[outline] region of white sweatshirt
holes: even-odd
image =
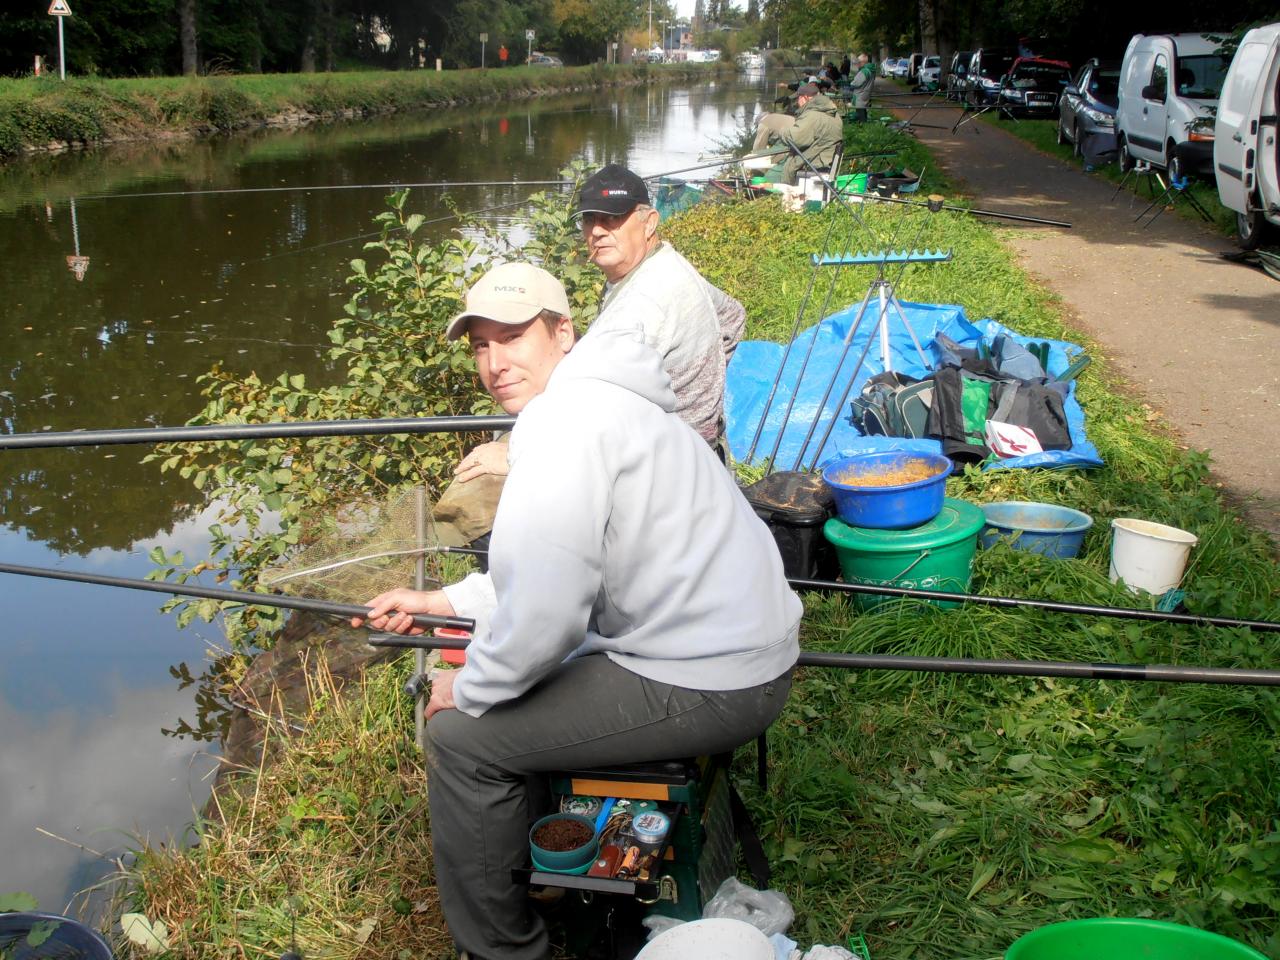
[[[628,670],[652,680],[692,689],[735,690],[766,683],[784,673],[797,660],[801,601],[787,586],[775,542],[708,445],[674,414],[675,397],[657,354],[625,329],[584,337],[554,370],[545,391],[521,412],[511,436],[509,472],[491,537],[489,575],[474,574],[445,590],[458,614],[478,619],[477,631],[452,691],[458,708],[473,716],[521,695],[567,657],[602,652]]]

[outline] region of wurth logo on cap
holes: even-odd
[[[528,290],[522,286],[512,285],[495,285],[492,290],[497,293],[525,294]]]
[[[601,191],[601,196],[607,197],[616,195],[625,196],[629,196],[629,191],[624,188],[606,188]]]

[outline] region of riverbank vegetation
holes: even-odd
[[[127,79],[0,79],[0,157],[13,157],[24,152],[127,141],[188,137],[273,125],[293,125],[318,120],[358,117],[450,106],[532,98],[543,95],[707,77],[726,67],[716,64],[637,64],[628,66],[592,66],[572,68],[519,67],[502,70],[379,72]]]
[[[797,906],[791,935],[803,943],[835,943],[862,931],[877,958],[991,958],[1026,930],[1069,917],[1150,916],[1203,926],[1280,956],[1280,828],[1273,801],[1280,783],[1280,697],[1271,689],[806,669],[772,734],[769,788],[754,787],[744,750],[739,774],[781,888]],[[198,958],[276,955],[295,943],[306,956],[401,958],[449,955],[434,897],[422,780],[407,706],[398,691],[408,668],[403,662],[370,671],[359,696],[337,698],[319,676],[301,734],[268,731],[283,759],[239,772],[219,795],[219,820],[200,824],[201,843],[141,850],[135,871],[134,907],[165,929],[171,955]],[[1118,382],[1096,345],[1087,344],[1095,361],[1078,382],[1089,433],[1108,465],[1098,470],[962,471],[948,480],[948,494],[972,500],[1040,499],[1083,509],[1096,519],[1078,559],[1053,561],[1002,546],[978,552],[973,587],[978,593],[1121,605],[1141,603],[1107,580],[1110,518],[1137,515],[1190,529],[1201,537],[1185,584],[1187,607],[1198,613],[1277,620],[1280,583],[1270,542],[1231,511],[1208,476],[1206,455],[1181,448],[1150,409]],[[482,246],[460,237],[433,246],[417,243],[411,197],[397,197],[382,221],[385,233],[352,268],[353,297],[331,333],[335,355],[350,371],[344,386],[319,392],[284,371],[237,379],[215,370],[205,381],[209,406],[195,422],[486,411],[466,359],[439,338],[464,283],[486,265]],[[1052,298],[1019,270],[995,227],[963,215],[871,203],[798,216],[769,201],[697,206],[664,225],[664,232],[707,276],[747,305],[751,339],[787,336],[816,251],[834,218],[869,244],[919,236],[915,246],[953,248],[955,261],[906,273],[898,292],[905,299],[962,304],[973,318],[992,316],[1026,335],[1081,341]],[[808,594],[802,640],[806,648],[881,653],[1266,667],[1277,659],[1275,635],[976,607],[947,611],[901,602],[858,615],[844,599]],[[306,538],[305,520],[350,500],[444,479],[459,440],[391,437],[210,445],[200,452],[164,451],[161,460],[248,517],[279,510],[281,528],[259,524],[237,545],[215,530],[216,551],[198,565],[250,583],[255,570]],[[524,251],[566,279],[577,318],[591,317],[601,278],[582,259],[565,194],[545,194],[530,204],[535,241]],[[873,273],[843,270],[832,307],[861,298]],[[245,650],[270,643],[269,622],[241,620],[230,629]],[[885,146],[891,133],[867,126],[846,146],[849,154]],[[195,565],[175,557],[157,575],[187,576]],[[187,616],[223,616],[214,608],[183,608]],[[925,190],[947,190],[929,173]]]

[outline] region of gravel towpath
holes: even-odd
[[[1198,224],[1166,212],[1145,229],[1134,220],[1147,203],[1126,192],[1115,198],[1115,186],[1041,152],[1003,130],[975,120],[951,134],[959,109],[924,110],[917,119],[947,129],[917,129],[917,136],[933,150],[948,173],[982,208],[1070,221],[1072,230],[1017,226],[1001,231],[1027,270],[1062,298],[1070,321],[1101,344],[1113,365],[1189,446],[1209,451],[1217,479],[1252,520],[1280,541],[1280,292],[1280,284],[1259,270],[1219,259],[1218,253],[1235,249],[1229,240]]]

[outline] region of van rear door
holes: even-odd
[[[1279,31],[1264,29],[1247,33],[1234,57],[1224,83],[1215,122],[1214,163],[1220,199],[1228,209],[1243,213],[1255,191],[1262,199],[1262,210],[1273,209],[1280,201],[1280,189],[1277,185],[1277,84]]]

